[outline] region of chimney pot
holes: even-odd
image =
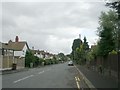
[[[15,42],[19,42],[19,37],[17,36],[16,35]]]

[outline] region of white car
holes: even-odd
[[[68,66],[73,66],[73,61],[69,61],[68,64]]]

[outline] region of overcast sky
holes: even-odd
[[[31,48],[33,45],[35,49],[44,50],[54,53],[57,53],[62,52],[66,54],[71,52],[71,48],[72,46],[73,40],[79,37],[79,34],[81,34],[81,37],[82,41],[85,35],[89,44],[90,45],[94,44],[98,38],[96,34],[97,27],[99,26],[98,23],[98,18],[100,15],[101,11],[106,11],[107,9],[105,6],[105,2],[2,2],[2,42],[6,42],[10,40],[10,39],[14,41],[15,35],[19,36],[20,40],[24,41],[28,41],[27,42],[30,48]]]

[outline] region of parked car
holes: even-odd
[[[69,61],[68,64],[68,66],[73,66],[73,61]]]

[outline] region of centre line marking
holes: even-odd
[[[35,75],[32,75],[25,77],[21,79],[15,81],[12,83],[17,83],[18,82],[26,79],[34,76]]]
[[[44,73],[44,70],[40,72],[37,74],[41,74]]]

